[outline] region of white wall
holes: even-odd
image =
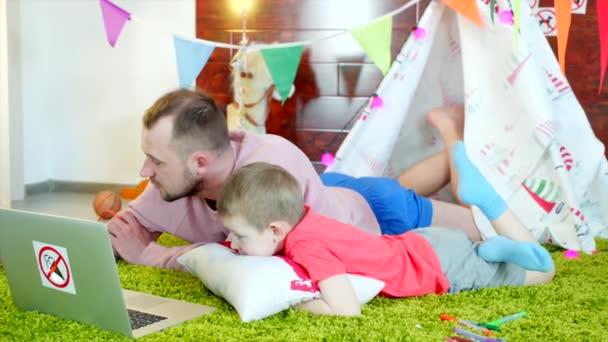
[[[9,113],[9,102],[8,98],[9,94],[8,75],[8,57],[7,48],[8,32],[7,27],[6,4],[5,0],[0,0],[0,207],[10,207],[11,194],[10,179],[10,155],[9,124],[10,120]]]
[[[24,176],[26,185],[50,179],[84,182],[135,183],[139,181],[139,170],[143,157],[140,147],[141,116],[155,99],[178,86],[172,34],[195,37],[195,0],[115,0],[116,4],[130,12],[139,20],[127,22],[114,49],[107,42],[98,0],[20,0],[20,59],[17,63],[21,71],[21,93],[24,133]]]

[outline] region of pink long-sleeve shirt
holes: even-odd
[[[266,162],[281,166],[298,179],[303,189],[305,203],[318,213],[351,225],[374,235],[380,235],[380,227],[371,209],[365,199],[358,193],[347,188],[327,187],[323,185],[316,171],[304,153],[296,146],[284,138],[274,135],[261,135],[249,133],[242,135],[235,135],[230,138],[235,160],[235,170],[245,165],[255,162]],[[209,207],[206,202],[198,197],[190,196],[171,202],[164,201],[155,187],[150,183],[142,194],[129,204],[129,208],[144,227],[151,231],[168,233],[191,243],[192,245],[167,248],[155,242],[150,243],[140,256],[138,262],[140,264],[165,268],[183,269],[176,260],[180,255],[193,248],[206,243],[225,241],[228,231],[221,222],[216,211]]]

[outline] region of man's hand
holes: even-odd
[[[161,233],[157,232],[151,232],[141,225],[133,213],[128,211],[122,211],[115,215],[107,224],[108,229],[114,251],[127,262],[132,263],[141,264],[139,258],[145,248],[159,237]]]

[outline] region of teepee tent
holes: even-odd
[[[513,211],[540,241],[590,253],[595,250],[594,236],[608,237],[608,164],[604,155],[604,146],[594,135],[584,112],[563,74],[536,20],[530,14],[527,6],[522,6],[520,33],[516,36],[512,25],[492,21],[485,1],[478,1],[483,23],[480,28],[438,2],[431,1],[417,26],[427,30],[429,36],[419,41],[412,36],[407,40],[376,92],[383,100],[381,108],[365,108],[337,153],[335,162],[326,171],[340,172],[356,176],[395,176],[416,162],[443,149],[441,138],[426,122],[426,114],[434,107],[456,103],[465,103],[465,123],[464,138],[468,156],[506,201]],[[477,208],[472,208],[477,224],[485,237],[495,234]],[[501,8],[508,8],[508,2],[496,1]]]

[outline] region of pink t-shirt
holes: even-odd
[[[327,187],[323,185],[316,171],[309,160],[300,149],[287,140],[279,136],[245,133],[232,136],[231,144],[235,155],[235,169],[254,162],[262,161],[281,166],[298,179],[303,189],[305,202],[317,212],[345,223],[351,224],[372,235],[380,235],[379,225],[371,209],[364,198],[356,192],[345,188]],[[137,199],[130,203],[129,208],[149,231],[166,232],[192,243],[192,245],[167,248],[153,242],[143,252],[137,263],[152,266],[182,269],[176,258],[188,250],[205,243],[224,241],[228,232],[219,219],[217,212],[209,207],[206,202],[197,197],[187,197],[171,202],[164,201],[155,187],[150,183],[145,190]]]
[[[417,296],[434,293],[442,294],[448,291],[449,283],[443,272],[438,258],[430,243],[424,238],[414,232],[409,232],[399,235],[372,236],[351,226],[314,213],[312,209],[308,209],[304,217],[288,235],[285,241],[284,254],[305,268],[314,283],[333,276],[347,273],[361,275],[380,280],[386,284],[381,293],[390,297],[402,297]]]

